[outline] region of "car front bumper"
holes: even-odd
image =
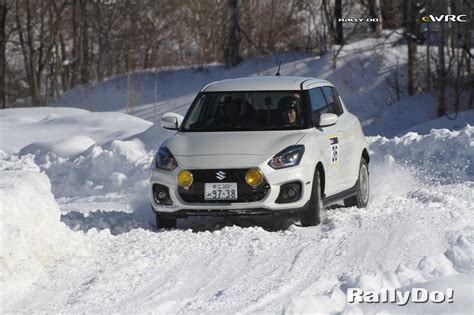
[[[214,201],[210,202],[186,202],[179,193],[180,189],[177,184],[177,174],[184,169],[178,166],[173,172],[153,168],[150,173],[150,193],[151,203],[154,211],[165,216],[185,217],[192,215],[230,215],[275,214],[301,211],[305,209],[310,198],[314,170],[303,164],[293,167],[275,170],[265,163],[257,166],[263,173],[266,184],[269,186],[266,194],[261,200],[250,202]],[[278,203],[276,202],[279,195],[281,186],[291,182],[299,182],[301,186],[300,198],[294,202],[286,203]],[[172,201],[172,205],[165,205],[157,203],[152,188],[154,184],[162,185],[167,187],[169,191],[169,196]],[[219,172],[219,169],[212,169],[211,171]],[[186,169],[192,172],[192,169]]]

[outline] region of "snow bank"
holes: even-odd
[[[50,191],[51,185],[46,175],[33,171],[1,171],[0,176],[0,228],[2,236],[0,255],[0,267],[2,294],[8,294],[12,291],[26,287],[45,273],[45,268],[56,260],[71,253],[73,249],[77,253],[74,247],[64,246],[65,242],[73,244],[77,239],[65,225],[60,222],[60,211]]]
[[[387,214],[374,228],[373,233],[367,235],[358,230],[353,236],[360,240],[369,239],[366,246],[371,247],[380,239],[384,245],[378,249],[378,267],[371,273],[363,272],[368,263],[358,265],[359,260],[352,261],[360,272],[349,272],[354,266],[348,265],[344,273],[323,276],[319,283],[315,283],[299,294],[291,294],[289,303],[284,308],[284,314],[387,314],[467,314],[474,306],[472,288],[474,268],[474,231],[472,227],[472,211],[474,203],[474,159],[474,127],[468,125],[459,131],[433,130],[427,135],[412,133],[390,139],[381,136],[368,137],[371,154],[371,199],[368,208],[354,215],[352,221],[357,222],[362,214],[376,217],[383,213]],[[358,288],[377,291],[390,288],[405,291],[415,288],[444,291],[448,288],[454,288],[454,303],[434,304],[410,303],[404,307],[389,303],[375,304],[347,304],[347,288]],[[396,269],[388,269],[382,258],[386,256],[389,244],[397,245],[402,251],[394,261],[402,261]],[[394,221],[406,217],[399,222],[406,236],[394,234],[384,241],[383,232],[376,229],[393,229]],[[343,213],[333,215],[328,213],[326,219],[337,229],[339,225],[344,226]],[[464,220],[467,226],[452,230],[443,230],[444,223],[453,220]],[[448,241],[447,250],[438,254],[430,246]],[[341,254],[356,257],[360,254],[365,258],[369,251],[358,252],[347,249]],[[419,225],[430,225],[428,216],[441,222],[428,229]],[[408,261],[423,252],[425,256],[414,265]],[[329,288],[323,284],[338,283]],[[369,221],[364,220],[358,223],[367,225]],[[429,248],[425,252],[418,244]]]
[[[469,111],[460,112],[455,116],[454,114],[450,114],[449,117],[445,116],[411,127],[409,131],[414,132],[421,134],[428,134],[433,129],[440,129],[459,130],[464,128],[468,125],[474,125],[474,110],[467,110]]]
[[[28,154],[28,153],[39,156],[44,155],[48,153],[52,153],[60,157],[64,158],[81,153],[86,150],[96,142],[90,138],[86,136],[73,136],[64,139],[53,141],[34,142],[26,146],[21,150],[20,154]]]
[[[62,158],[44,146],[38,144],[26,147],[20,151],[20,156],[32,155],[42,171],[46,172],[52,183],[52,191],[56,197],[82,197],[92,195],[101,195],[111,192],[121,191],[143,186],[147,178],[153,155],[152,151],[146,151],[142,142],[137,139],[127,141],[115,140],[103,145],[93,145],[83,153],[66,158]]]
[[[86,110],[70,108],[20,108],[0,111],[0,169],[24,169],[29,165],[29,169],[38,169],[46,173],[51,180],[53,193],[57,197],[73,197],[97,195],[137,188],[142,189],[148,176],[148,170],[155,150],[164,138],[170,135],[160,127],[133,116],[120,113],[92,113]]]
[[[402,262],[395,271],[383,271],[373,274],[364,274],[354,277],[350,277],[343,275],[339,275],[339,284],[321,294],[304,293],[298,297],[293,296],[285,310],[284,314],[300,314],[304,313],[321,314],[449,314],[469,314],[474,306],[472,287],[474,279],[473,274],[474,268],[472,254],[474,250],[474,231],[470,230],[460,234],[454,244],[451,244],[445,253],[426,257],[420,260],[416,268],[410,268]],[[379,292],[384,289],[396,289],[400,291],[409,291],[413,288],[424,288],[430,291],[444,291],[448,288],[454,289],[454,298],[453,303],[416,303],[410,302],[406,305],[400,306],[395,303],[347,303],[347,291],[351,288],[358,288],[364,291],[372,291]]]
[[[135,135],[126,140],[130,140],[137,139],[143,142],[147,150],[157,151],[162,142],[172,136],[177,131],[173,131],[162,128],[160,123],[155,123],[143,132]]]
[[[10,154],[0,150],[0,171],[15,170],[26,170],[40,172],[40,169],[34,160],[34,156],[29,154],[21,156]]]
[[[406,130],[412,127],[426,122],[436,118],[436,99],[433,95],[426,93],[425,93],[414,96],[406,97],[385,107],[379,111],[368,117],[363,120],[363,124],[364,132],[369,135],[373,135],[382,134],[387,137],[392,137],[398,135],[402,130]]]
[[[0,111],[0,149],[10,153],[18,151],[28,145],[32,145],[29,150],[31,151],[36,147],[44,148],[64,157],[80,153],[95,143],[103,144],[112,140],[121,140],[144,131],[153,124],[139,118],[121,113],[95,113],[80,109],[68,108],[13,108]]]
[[[124,140],[114,140],[100,145],[87,138],[76,136],[76,144],[67,145],[67,140],[56,141],[54,145],[38,142],[27,146],[20,150],[18,159],[22,159],[26,156],[33,156],[35,163],[51,178],[53,194],[57,197],[78,197],[95,196],[118,192],[142,192],[146,191],[148,171],[155,152],[160,143],[172,134],[155,124],[143,132],[132,136]],[[420,135],[413,133],[391,139],[379,136],[375,137],[368,137],[371,153],[371,170],[377,172],[379,168],[383,173],[389,169],[390,176],[382,175],[372,177],[376,184],[374,194],[386,194],[388,187],[403,190],[413,186],[407,181],[416,182],[422,175],[424,180],[432,178],[434,182],[452,183],[474,180],[474,164],[472,158],[474,151],[473,139],[474,127],[468,126],[459,131],[433,130],[427,135]],[[387,185],[387,180],[407,182],[407,185]],[[72,154],[74,150],[83,151],[77,154]]]
[[[371,154],[371,159],[375,161],[381,161],[384,159],[391,159],[405,166],[408,170],[418,172],[427,179],[433,179],[442,183],[470,181],[474,181],[474,127],[469,125],[458,131],[452,131],[445,129],[433,130],[427,135],[420,135],[416,133],[410,132],[400,137],[389,139],[380,136],[374,137],[368,137]]]

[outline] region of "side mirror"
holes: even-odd
[[[164,114],[161,120],[161,126],[166,129],[175,130],[179,129],[184,118],[184,117],[176,113],[170,112]]]
[[[319,126],[322,127],[334,125],[337,121],[338,117],[336,114],[330,113],[323,113],[320,115]]]

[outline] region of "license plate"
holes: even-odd
[[[206,183],[204,189],[204,200],[237,200],[237,183]]]

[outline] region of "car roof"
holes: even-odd
[[[222,80],[213,82],[205,86],[200,92],[218,92],[241,91],[266,91],[299,90],[305,90],[307,89],[325,85],[334,86],[326,80],[310,77],[284,76],[256,76],[252,77],[248,77]]]

